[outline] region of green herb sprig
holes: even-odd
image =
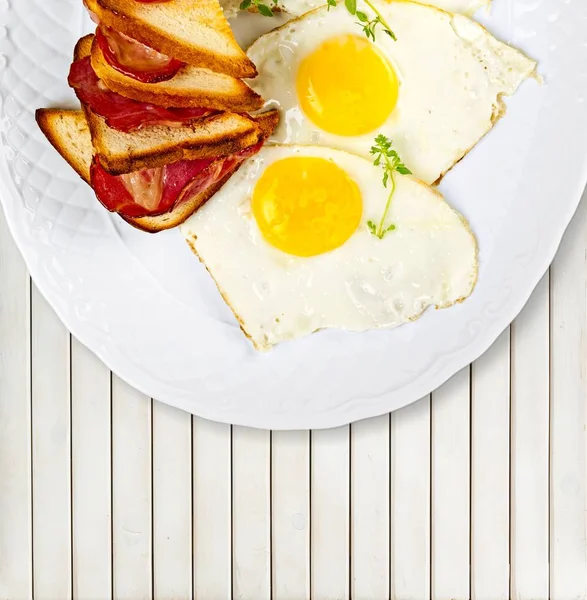
[[[382,182],[386,189],[390,183],[389,193],[383,214],[377,226],[371,219],[366,223],[371,233],[382,240],[388,232],[395,230],[395,225],[391,224],[386,227],[385,223],[387,218],[396,186],[394,174],[399,173],[403,175],[411,174],[411,172],[403,163],[397,152],[392,148],[393,142],[382,133],[375,138],[375,144],[371,147],[370,152],[375,158],[373,164],[376,166],[382,166],[384,172]]]
[[[375,6],[371,0],[364,0],[365,4],[375,13],[375,17],[371,20],[365,12],[357,10],[357,0],[345,0],[344,4],[348,12],[352,15],[357,17],[358,23],[361,27],[367,38],[375,41],[377,25],[381,25],[383,31],[395,41],[398,41],[393,31],[378,9]],[[327,0],[328,10],[337,5],[337,0]]]
[[[263,0],[243,0],[239,7],[242,10],[246,10],[252,7],[256,7],[259,13],[264,16],[273,18],[274,14],[271,6],[263,2]],[[269,0],[274,7],[278,6],[278,0]]]

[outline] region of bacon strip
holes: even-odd
[[[185,160],[160,167],[160,171],[152,169],[142,177],[133,177],[134,185],[151,185],[154,181],[161,182],[162,188],[158,194],[160,199],[156,207],[152,205],[153,193],[143,194],[137,188],[134,198],[128,183],[128,176],[113,176],[105,171],[96,156],[91,168],[91,184],[100,202],[111,212],[116,212],[125,217],[130,218],[159,215],[168,212],[201,193],[233,171],[245,160],[259,151],[264,143],[260,142],[256,145],[230,156],[213,159]],[[135,199],[149,196],[149,206],[140,205]]]
[[[75,91],[80,101],[88,106],[95,113],[105,118],[107,125],[119,131],[127,133],[141,128],[146,125],[180,125],[192,120],[215,114],[218,112],[204,108],[165,108],[148,103],[135,101],[108,90],[95,73],[91,65],[90,56],[72,63],[68,80],[69,84]]]
[[[174,77],[185,64],[181,61],[160,53],[152,48],[107,26],[99,25],[96,32],[96,39],[104,57],[111,67],[128,76],[144,83],[155,83],[168,80]]]

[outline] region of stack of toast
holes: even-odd
[[[86,0],[85,4],[97,26],[96,33],[82,38],[76,46],[68,81],[81,103],[81,110],[39,109],[36,115],[39,126],[53,145],[82,178],[92,186],[100,202],[108,209],[140,229],[155,232],[178,226],[217,191],[246,158],[256,153],[278,124],[278,111],[250,115],[263,106],[263,99],[241,79],[256,77],[256,68],[237,43],[217,0]]]

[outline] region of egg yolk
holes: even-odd
[[[295,256],[308,257],[324,253],[343,245],[356,230],[362,217],[362,199],[358,186],[344,171],[331,161],[314,157],[290,157],[271,164],[259,179],[254,189],[252,200],[252,211],[263,236],[270,244],[282,251]]]
[[[331,39],[323,43],[310,55],[301,62],[297,75],[297,91],[299,102],[303,111],[312,122],[325,131],[342,136],[356,136],[370,133],[382,125],[387,119],[397,103],[399,84],[395,71],[376,46],[364,38],[349,34]]]

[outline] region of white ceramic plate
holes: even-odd
[[[96,353],[114,372],[148,395],[209,419],[261,427],[286,428],[330,427],[393,410],[424,396],[485,351],[519,312],[553,258],[564,231],[574,213],[587,178],[587,4],[582,0],[494,0],[493,13],[482,20],[493,33],[539,60],[544,86],[529,80],[508,104],[508,114],[489,135],[445,180],[441,187],[448,200],[470,220],[480,244],[480,278],[475,294],[462,305],[445,311],[429,311],[420,321],[394,330],[361,334],[327,331],[281,346],[267,355],[255,353],[204,271],[176,230],[154,236],[137,232],[103,210],[90,191],[48,145],[34,124],[33,111],[38,106],[75,106],[66,78],[75,41],[90,28],[79,0],[0,0],[0,196],[10,227],[38,287],[73,334]],[[263,18],[247,14],[239,28],[250,35]]]

